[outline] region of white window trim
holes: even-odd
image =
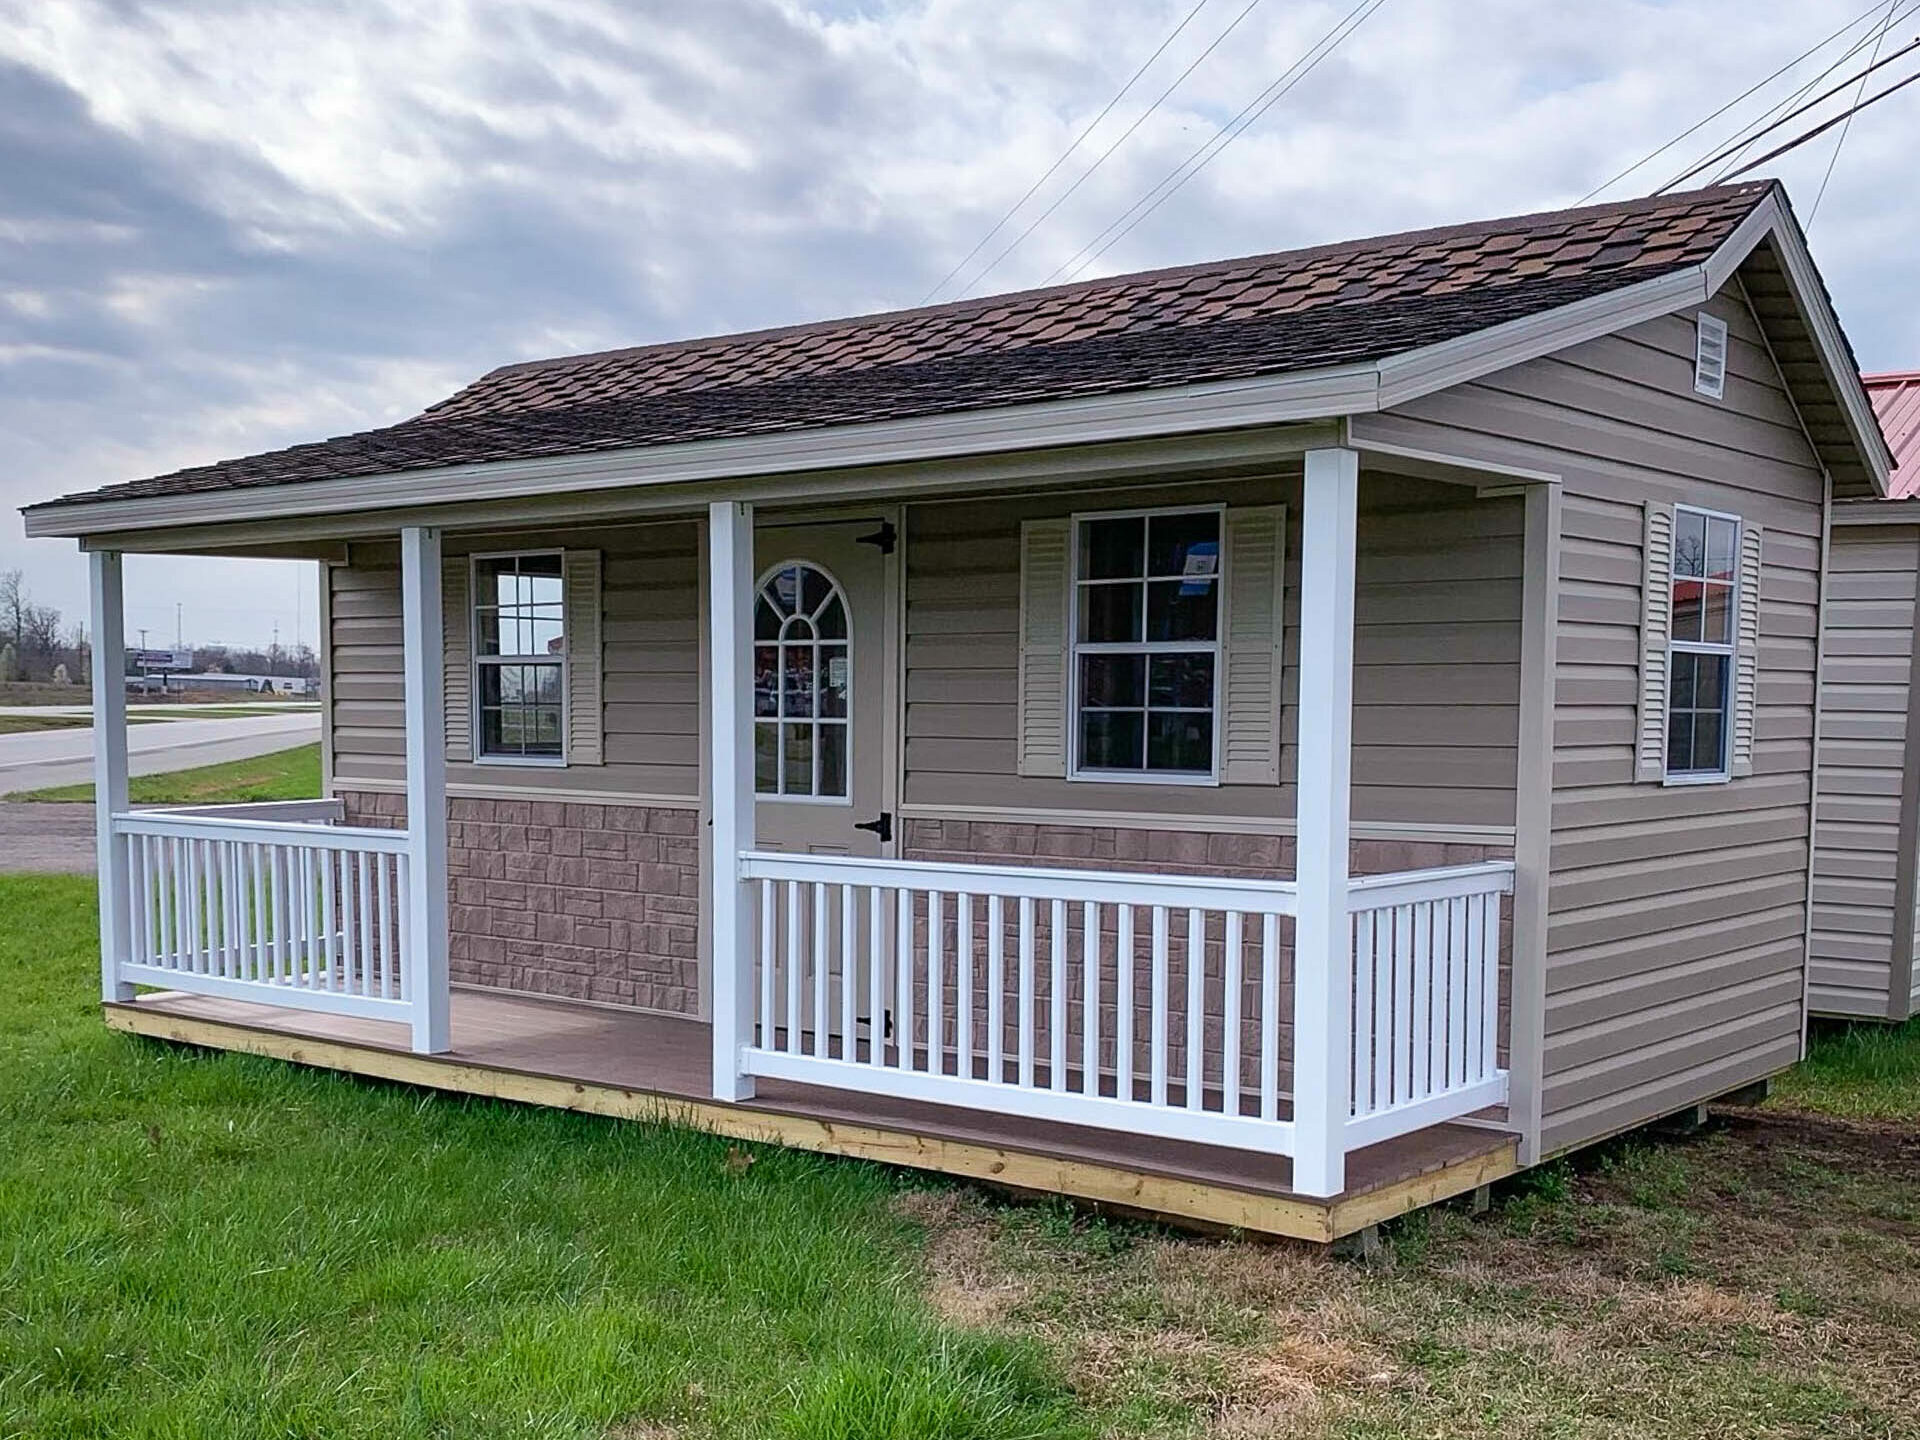
[[[756,579],[754,587],[754,608],[750,610],[747,623],[751,629],[764,586],[777,572],[791,566],[803,566],[824,575],[841,601],[846,620],[845,646],[847,665],[847,713],[843,721],[835,717],[807,716],[813,723],[842,724],[847,736],[845,751],[847,793],[842,796],[764,792],[754,789],[755,803],[765,803],[848,808],[853,805],[856,732],[854,642],[855,615],[847,591],[833,571],[815,561],[798,556],[790,556],[764,568]],[[750,716],[756,741],[759,727],[767,717]],[[819,753],[816,745],[814,774],[817,782]],[[753,637],[748,643],[755,646],[765,643]],[[754,703],[751,691],[746,698],[750,707]],[[775,719],[776,733],[783,720]],[[821,643],[816,634],[815,648]]]
[[[1712,771],[1684,771],[1676,774],[1667,763],[1667,753],[1662,753],[1662,784],[1671,787],[1730,783],[1738,656],[1742,545],[1745,525],[1741,516],[1696,505],[1676,504],[1674,510],[1672,557],[1668,568],[1669,610],[1663,735],[1670,740],[1674,675],[1673,656],[1677,653],[1725,656],[1728,662],[1723,689],[1720,768]],[[1729,591],[1730,640],[1726,643],[1676,640],[1673,635],[1672,590],[1676,580],[1680,518],[1688,514],[1730,522],[1735,526],[1733,581]]]
[[[564,549],[551,547],[480,552],[469,555],[467,622],[469,627],[471,763],[490,767],[564,769],[569,763],[571,725],[570,674],[572,642],[569,609],[566,600],[566,566]],[[493,662],[514,663],[511,657],[482,657],[477,617],[481,604],[478,576],[479,563],[486,560],[519,559],[547,556],[557,557],[561,565],[562,653],[560,658],[561,704],[561,755],[555,756],[492,754],[485,752],[485,722],[480,677],[483,666]],[[552,663],[535,659],[532,663]]]
[[[1219,502],[1074,513],[1069,517],[1068,576],[1070,594],[1067,618],[1068,675],[1066,724],[1067,780],[1080,783],[1166,785],[1218,788],[1220,784],[1223,721],[1224,637],[1228,621],[1226,504]],[[1079,642],[1079,606],[1083,583],[1078,573],[1082,529],[1085,522],[1212,512],[1217,518],[1216,612],[1215,635],[1211,642]],[[1209,771],[1163,772],[1083,768],[1080,763],[1081,725],[1081,654],[1117,654],[1191,653],[1208,650],[1213,656],[1212,747]]]

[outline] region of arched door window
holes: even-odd
[[[850,768],[851,662],[848,609],[842,589],[826,571],[806,561],[792,560],[775,565],[761,580],[755,605],[754,636],[755,789],[757,794],[802,799],[847,799]]]

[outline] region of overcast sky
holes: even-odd
[[[39,498],[400,420],[500,362],[917,304],[1098,113],[1194,0],[686,0],[472,0],[176,0],[0,0],[0,568],[23,566],[37,595],[77,617],[84,609],[84,568],[68,542],[23,542],[16,506]],[[1194,180],[1099,259],[1091,274],[1208,259],[1568,204],[1862,12],[1866,0],[1687,0],[1683,3],[1391,0]],[[1352,1],[1258,0],[1229,36],[973,293],[1043,282],[1339,22]],[[1913,183],[1920,85],[1858,118],[1812,225],[1812,244],[1865,366],[1920,365],[1920,192]],[[282,564],[130,561],[129,626],[170,641],[178,602],[190,641],[314,640],[311,570]],[[1247,0],[1210,0],[1090,139],[942,298],[1007,246],[1246,9]],[[1771,88],[1605,193],[1614,199],[1654,189],[1870,31],[1865,22]],[[1805,222],[1833,150],[1831,135],[1777,164]],[[1890,54],[1920,31],[1902,12],[1884,38]]]

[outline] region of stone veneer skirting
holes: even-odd
[[[697,809],[455,797],[449,800],[450,974],[454,982],[691,1015],[700,1009],[699,941],[700,849]],[[339,789],[349,823],[399,829],[406,822],[404,795]]]

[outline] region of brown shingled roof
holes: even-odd
[[[1710,256],[1771,188],[1765,181],[1096,280],[921,309],[505,366],[409,420],[385,428],[123,484],[49,503],[194,493],[832,426],[1370,362],[1475,332],[1698,264]]]

